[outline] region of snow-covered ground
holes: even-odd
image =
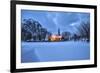
[[[85,60],[90,58],[90,44],[86,42],[78,41],[74,42],[76,41],[67,41],[65,42],[22,42],[21,55],[21,59],[22,63],[27,62],[40,62],[55,61],[60,61],[75,60]]]

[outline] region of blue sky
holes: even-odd
[[[37,21],[45,28],[47,28],[47,30],[55,34],[57,34],[58,28],[60,28],[61,32],[68,31],[73,33],[74,31],[75,33],[75,26],[81,25],[80,24],[81,22],[85,22],[90,21],[90,13],[84,13],[80,12],[82,13],[76,12],[62,12],[48,11],[43,11],[29,10],[21,10],[21,20],[26,19],[33,19]]]

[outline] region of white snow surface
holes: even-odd
[[[65,42],[22,42],[21,47],[21,61],[22,63],[29,62],[40,62],[55,61],[65,61],[72,60],[70,61],[75,60],[83,60],[90,59],[90,44],[89,42],[79,41],[67,41]]]

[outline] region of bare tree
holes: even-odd
[[[81,38],[83,38],[88,41],[90,41],[90,22],[85,22],[87,23],[83,22],[82,22],[79,27],[76,27],[78,31],[79,35],[80,33]]]

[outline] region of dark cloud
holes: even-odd
[[[80,24],[81,21],[89,21],[90,19],[90,14],[88,13],[84,13],[70,12],[56,12],[42,11],[27,10],[22,10],[21,14],[22,16],[22,20],[25,19],[31,18],[35,20],[36,20],[42,24],[42,26],[46,28],[53,33],[56,33],[58,28],[60,28],[62,32],[65,31],[73,31],[72,28],[77,25]]]

